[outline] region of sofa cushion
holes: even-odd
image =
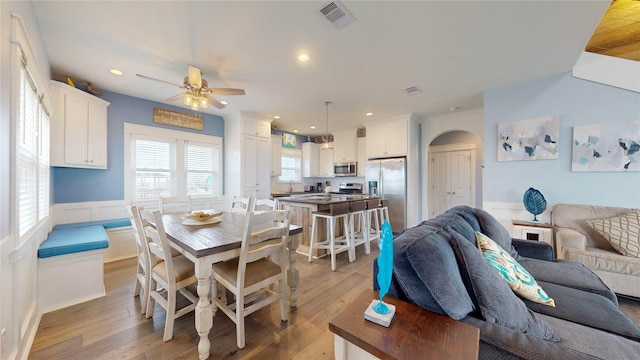
[[[581,290],[599,294],[609,299],[617,304],[617,298],[614,292],[610,290],[604,282],[595,274],[584,265],[576,261],[558,260],[553,262],[523,257],[521,257],[518,262],[533,276],[539,281],[543,281],[549,283],[553,283]]]
[[[608,241],[610,245],[623,255],[627,256],[640,257],[640,209],[613,217],[597,219],[587,219],[585,221]]]
[[[554,300],[548,296],[546,292],[539,285],[531,274],[514,259],[500,247],[490,238],[480,232],[476,232],[476,236],[478,247],[487,261],[507,283],[512,290],[521,297],[531,301],[551,306],[555,306]]]
[[[540,304],[525,300],[526,305],[532,310],[536,312],[614,333],[618,334],[640,342],[640,328],[623,312],[618,307],[615,303],[604,297],[597,294],[591,293],[552,283],[546,283],[541,281],[540,283],[556,301],[556,307],[552,308]]]
[[[631,208],[597,206],[589,205],[563,204],[555,204],[551,213],[552,222],[556,227],[571,228],[586,236],[587,247],[594,247],[614,251],[613,247],[609,244],[605,238],[585,222],[586,219],[596,219],[615,216],[629,212]]]
[[[559,341],[551,329],[543,322],[538,320],[533,313],[513,292],[505,282],[488,263],[477,248],[459,234],[452,232],[451,244],[458,262],[459,269],[468,292],[479,309],[482,317],[488,322],[497,324],[544,340]]]
[[[446,315],[457,320],[461,319],[474,310],[473,304],[462,281],[453,252],[448,240],[448,232],[441,230],[441,231],[426,233],[422,237],[409,242],[394,242],[394,252],[396,256],[394,260],[394,275],[400,286],[409,299],[418,306],[437,313]]]
[[[481,228],[480,232],[487,235],[497,243],[497,244],[514,258],[519,260],[519,255],[511,243],[512,239],[510,234],[500,222],[487,212],[481,209],[474,209]]]

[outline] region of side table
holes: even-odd
[[[367,290],[335,317],[329,324],[329,329],[334,333],[335,355],[336,360],[357,359],[408,359],[477,359],[479,348],[479,329],[470,325],[454,320],[446,316],[434,313],[409,303],[390,297],[385,297],[384,301],[396,306],[395,317],[388,328],[374,323],[364,319],[364,312],[373,299],[378,299],[378,292],[371,290]]]
[[[517,220],[512,220],[513,229],[514,237],[521,239],[538,241],[542,241],[547,243],[554,247],[553,236],[553,226],[548,223],[537,222]]]

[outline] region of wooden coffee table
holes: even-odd
[[[386,296],[383,301],[397,306],[395,316],[389,328],[374,323],[364,319],[364,312],[373,299],[378,299],[378,292],[368,289],[350,304],[329,323],[329,328],[335,335],[335,360],[350,359],[447,359],[478,359],[479,329],[472,326],[429,311],[412,304]]]

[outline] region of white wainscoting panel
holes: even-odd
[[[508,230],[512,237],[516,237],[513,229],[512,220],[516,220],[529,221],[533,220],[533,215],[527,211],[522,203],[487,202],[483,202],[483,209],[493,216]],[[547,208],[543,214],[538,215],[538,220],[546,223],[550,223],[552,204],[547,203]]]

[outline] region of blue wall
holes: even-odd
[[[96,201],[119,200],[124,200],[124,126],[125,122],[222,137],[224,136],[224,121],[222,117],[202,113],[204,120],[204,130],[201,131],[153,123],[153,108],[158,107],[185,113],[190,111],[186,109],[110,92],[102,91],[104,95],[100,97],[112,104],[108,108],[108,170],[85,169],[54,167],[52,171],[53,203],[62,203]]]
[[[571,172],[571,161],[573,126],[614,122],[624,122],[640,120],[640,94],[630,91],[575,78],[566,73],[487,91],[484,95],[485,126],[484,143],[484,202],[521,202],[523,194],[529,186],[541,191],[549,203],[566,203],[603,205],[640,208],[640,172]],[[497,162],[497,129],[498,123],[545,116],[556,115],[560,121],[560,159],[554,160]]]

